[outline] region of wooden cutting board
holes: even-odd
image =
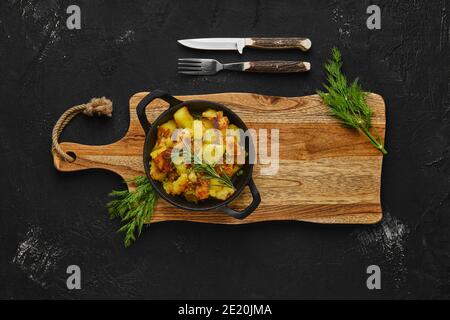
[[[183,220],[210,223],[237,224],[276,220],[291,220],[327,223],[369,224],[381,221],[380,188],[383,155],[371,145],[368,140],[357,132],[343,127],[335,118],[329,116],[328,107],[323,104],[317,95],[298,97],[277,97],[246,93],[221,93],[215,94],[176,97],[182,100],[199,99],[215,101],[228,106],[239,115],[249,128],[279,129],[280,149],[280,161],[278,174],[273,176],[262,176],[260,172],[261,165],[257,164],[254,169],[254,178],[262,199],[261,204],[255,212],[244,220],[238,220],[219,212],[191,212],[176,208],[163,200],[159,200],[151,222],[174,220]],[[130,126],[125,136],[117,142],[108,145],[94,146],[66,142],[61,144],[64,150],[72,152],[76,155],[76,161],[69,163],[54,155],[54,166],[61,171],[76,171],[94,168],[110,170],[118,174],[126,180],[144,174],[142,157],[144,138],[144,132],[139,124],[135,109],[137,104],[148,93],[142,92],[132,96],[130,100]],[[374,111],[373,128],[384,140],[385,132],[385,105],[382,96],[370,93],[367,101]],[[147,109],[148,117],[152,122],[168,105],[161,100],[154,100]],[[242,194],[231,206],[238,209],[244,208],[251,200],[250,192],[246,189]]]

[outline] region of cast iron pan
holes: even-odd
[[[187,201],[183,196],[173,196],[166,193],[161,182],[153,180],[150,175],[150,162],[151,158],[150,154],[157,140],[157,130],[160,125],[173,118],[173,114],[179,109],[184,106],[188,107],[189,111],[196,113],[200,113],[209,108],[222,111],[229,118],[230,122],[234,124],[245,131],[249,130],[242,120],[232,111],[228,108],[218,103],[210,101],[200,100],[180,101],[164,91],[158,90],[154,90],[140,101],[137,107],[137,113],[140,123],[146,134],[143,155],[144,166],[147,177],[160,197],[177,207],[185,210],[198,211],[219,210],[237,219],[243,219],[249,215],[256,209],[260,202],[261,198],[259,193],[252,178],[253,164],[249,163],[248,159],[249,149],[254,147],[251,139],[247,140],[245,146],[247,152],[246,163],[242,166],[243,174],[239,176],[234,176],[232,180],[236,190],[234,194],[225,201],[208,198],[208,199],[195,203]],[[161,99],[169,103],[169,108],[165,111],[151,124],[148,120],[145,111],[148,104],[152,101],[157,98]],[[247,185],[250,189],[253,199],[250,205],[242,211],[236,211],[227,205],[239,196]]]

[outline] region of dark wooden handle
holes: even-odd
[[[248,38],[246,45],[250,47],[262,49],[299,49],[303,51],[308,51],[311,47],[311,41],[306,38]]]
[[[267,73],[287,73],[304,72],[310,70],[310,63],[306,62],[294,61],[255,61],[251,62],[246,62],[245,64],[244,71],[250,72]]]

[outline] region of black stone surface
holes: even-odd
[[[108,1],[6,0],[0,2],[0,195],[0,297],[6,299],[35,298],[255,298],[450,298],[449,230],[450,214],[450,188],[449,1],[277,1]],[[128,126],[128,99],[135,92],[160,88],[175,94],[187,94],[237,91],[286,96],[312,95],[324,79],[322,66],[334,44],[343,51],[346,71],[351,78],[358,76],[365,89],[384,95],[387,107],[387,155],[384,160],[382,179],[382,201],[385,217],[382,223],[374,226],[332,226],[293,222],[275,222],[236,226],[210,225],[176,222],[151,225],[132,248],[123,249],[122,235],[115,233],[121,222],[109,220],[105,207],[110,190],[125,187],[118,176],[104,170],[61,174],[54,169],[49,151],[51,128],[62,112],[70,106],[88,101],[91,97],[104,95],[114,100],[115,114],[111,120],[76,118],[63,135],[63,140],[91,144],[107,144],[122,137]],[[187,77],[176,74],[176,59],[180,57],[214,57],[225,62],[256,59],[303,59],[312,62],[312,72],[298,75],[266,75],[223,73],[213,77]],[[312,52],[245,50],[243,57],[234,52],[194,51],[177,45],[176,39],[221,36],[309,36],[313,42]],[[73,264],[80,265],[82,273],[82,289],[70,291],[66,288],[66,267]],[[366,28],[366,7],[377,3],[381,8],[382,30],[371,31]],[[366,286],[366,267],[373,264],[379,265],[382,273],[382,289],[369,291]],[[66,9],[72,3],[81,7],[82,30],[68,30]]]

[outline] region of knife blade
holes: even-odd
[[[248,47],[260,49],[273,49],[277,50],[284,49],[299,49],[306,52],[311,48],[312,42],[307,38],[198,38],[196,39],[189,39],[177,40],[182,45],[190,48],[208,50],[236,50],[242,54],[244,47]]]

